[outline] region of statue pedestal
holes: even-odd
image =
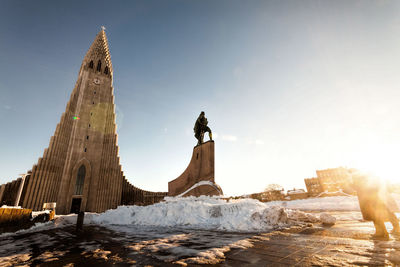
[[[168,183],[168,196],[195,196],[206,195],[210,196],[215,195],[223,195],[221,188],[214,181],[215,172],[214,165],[214,141],[209,141],[195,147],[194,147],[191,160],[185,171],[177,178]]]

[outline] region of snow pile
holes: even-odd
[[[324,213],[320,214],[320,220],[323,224],[328,225],[332,225],[336,223],[336,218],[333,216],[327,213]]]
[[[77,222],[77,214],[69,214],[67,215],[56,215],[54,221],[55,228],[56,227],[63,227],[67,226],[71,224],[76,224]],[[86,212],[84,217],[85,221],[83,222],[89,222],[85,220],[88,218],[87,217],[89,218],[95,214]]]
[[[116,209],[107,211],[100,214],[87,214],[90,216],[85,216],[86,222],[100,224],[134,225],[170,227],[183,227],[201,229],[213,229],[227,231],[254,231],[271,229],[291,225],[297,225],[306,222],[315,222],[320,220],[316,216],[299,211],[290,210],[280,207],[270,207],[266,204],[253,199],[244,199],[227,201],[216,197],[203,197],[168,198],[163,202],[148,206],[121,206]]]
[[[0,208],[15,209],[22,209],[21,206],[12,206],[2,205]]]
[[[45,214],[50,214],[51,211],[49,210],[45,210],[43,211],[32,211],[32,218],[34,218],[40,215]]]

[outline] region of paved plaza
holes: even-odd
[[[130,226],[103,227],[92,225],[84,227],[84,233],[76,234],[74,226],[56,227],[49,225],[49,229],[33,232],[29,231],[16,234],[2,235],[0,239],[0,249],[2,253],[0,260],[0,266],[21,266],[28,265],[51,266],[162,266],[200,266],[205,264],[215,266],[389,266],[400,263],[400,240],[393,236],[388,241],[374,240],[369,237],[374,231],[372,223],[355,220],[338,221],[334,226],[324,226],[320,224],[308,224],[290,227],[265,233],[231,233],[212,231],[169,228],[162,229],[148,228],[137,228]],[[343,217],[359,216],[357,212],[346,213],[341,212],[332,214],[338,218]]]

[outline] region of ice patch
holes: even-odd
[[[185,234],[178,234],[167,236],[163,238],[154,239],[143,241],[127,246],[136,253],[148,255],[165,262],[171,262],[185,266],[189,263],[196,264],[216,264],[225,258],[225,253],[234,248],[244,249],[253,246],[249,239],[238,236],[232,236],[227,238],[222,237],[218,238],[220,234],[216,234],[213,236],[202,236],[201,233],[187,233]]]

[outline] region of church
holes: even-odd
[[[65,110],[43,155],[27,174],[9,183],[0,186],[0,206],[4,204],[23,207],[34,210],[42,210],[45,203],[56,203],[56,214],[76,213],[80,211],[101,212],[125,204],[145,205],[154,203],[163,199],[167,192],[151,192],[139,189],[130,184],[125,177],[121,168],[117,142],[116,121],[113,87],[113,70],[107,38],[103,27],[95,38],[84,58],[80,68],[77,80]]]

